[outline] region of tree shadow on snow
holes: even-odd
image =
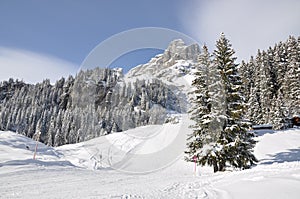
[[[26,159],[24,160],[13,160],[1,163],[0,162],[0,167],[7,166],[14,166],[31,165],[42,166],[46,167],[53,166],[62,166],[64,167],[66,166],[77,167],[70,162],[68,161],[46,161],[48,162],[37,160],[30,159]]]
[[[289,150],[285,152],[281,152],[274,155],[270,156],[270,159],[262,159],[261,161],[262,163],[260,164],[269,164],[278,163],[289,162],[300,161],[300,148],[296,149],[289,149]]]
[[[272,134],[276,132],[273,130],[253,130],[255,131],[251,131],[257,136],[262,136],[266,134]]]

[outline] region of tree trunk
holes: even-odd
[[[213,166],[214,172],[215,174],[218,170],[219,172],[218,164],[217,166],[217,161],[215,160],[213,160]]]
[[[225,171],[225,162],[221,161],[219,164],[219,171]]]

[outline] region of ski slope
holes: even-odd
[[[186,135],[191,132],[188,128],[190,122],[186,115],[179,115],[179,123],[173,124],[156,125],[146,126],[94,139],[86,142],[54,148],[39,143],[36,160],[32,159],[36,142],[23,136],[10,132],[0,132],[0,198],[112,198],[241,198],[292,198],[299,198],[300,192],[300,129],[294,129],[263,134],[257,137],[258,142],[255,148],[255,154],[260,161],[258,165],[249,170],[212,173],[212,169],[208,167],[198,167],[195,174],[194,169],[194,164],[185,162],[182,153],[185,147]]]

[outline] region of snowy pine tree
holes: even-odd
[[[285,110],[285,103],[283,99],[283,91],[281,90],[279,90],[277,99],[272,101],[273,109],[272,107],[273,113],[272,112],[273,121],[273,128],[277,130],[286,128],[285,123],[286,114]]]
[[[288,51],[288,62],[286,75],[283,83],[283,87],[284,95],[288,102],[288,114],[289,116],[293,116],[295,114],[299,114],[300,106],[300,88],[299,84],[300,76],[300,58],[299,60],[300,49],[296,39],[294,37],[290,36],[288,42],[287,41]]]
[[[197,163],[201,165],[207,165],[213,166],[215,172],[219,171],[219,163],[220,157],[218,157],[218,146],[217,141],[223,128],[224,122],[224,100],[222,97],[223,86],[221,83],[221,75],[212,62],[212,57],[209,53],[207,47],[203,45],[203,50],[199,57],[199,64],[197,67],[196,77],[192,84],[195,87],[194,96],[191,100],[193,105],[191,111],[191,119],[195,121],[195,125],[191,126],[193,128],[193,132],[188,139],[188,151],[186,151],[188,161],[194,161],[194,158],[197,157]]]
[[[204,72],[199,70],[196,74],[196,79],[192,82],[195,89],[195,94],[194,107],[192,110],[192,118],[196,124],[193,126],[194,132],[189,139],[191,140],[188,144],[189,149],[186,153],[190,156],[186,159],[191,160],[195,155],[198,160],[198,164],[206,164],[214,166],[214,172],[219,171],[224,171],[228,164],[235,167],[243,169],[248,168],[257,160],[252,153],[255,142],[252,133],[247,132],[247,125],[243,121],[244,107],[244,99],[241,94],[242,90],[242,82],[237,70],[237,66],[235,63],[234,51],[223,33],[218,41],[217,41],[213,64],[217,69],[220,75],[220,79],[223,85],[225,106],[221,104],[216,110],[218,115],[212,115],[214,107],[210,100],[215,92],[215,95],[218,90],[209,90],[208,82]],[[204,63],[208,68],[207,63],[212,63],[204,60],[208,60],[204,48],[202,56],[200,56],[200,64]],[[216,126],[220,128],[210,128]],[[217,109],[221,107],[223,110]],[[215,124],[219,122],[219,126]]]
[[[205,145],[210,143],[213,141],[208,137],[214,137],[212,134],[216,132],[211,132],[209,126],[212,119],[210,114],[211,110],[211,105],[209,102],[210,97],[208,88],[209,84],[208,79],[209,79],[208,74],[209,69],[208,68],[211,64],[211,57],[206,46],[203,46],[203,50],[199,57],[199,65],[196,67],[195,78],[192,83],[192,85],[195,89],[193,95],[191,99],[192,107],[190,111],[191,118],[196,123],[192,127],[194,132],[189,136],[187,145],[188,149],[186,152],[188,161],[194,161],[195,155],[197,158],[197,164],[204,164],[207,162],[202,160],[204,155],[208,152],[202,150]],[[213,158],[209,158],[208,162],[212,164],[216,169],[217,161]]]

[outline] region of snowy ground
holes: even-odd
[[[0,198],[131,198],[247,198],[292,198],[299,198],[300,192],[300,129],[294,129],[263,134],[258,137],[258,143],[254,152],[261,162],[251,169],[243,171],[231,171],[213,174],[210,168],[197,168],[197,174],[194,173],[194,165],[183,161],[180,152],[184,147],[185,137],[189,131],[188,127],[189,121],[184,115],[178,124],[171,124],[147,126],[91,140],[87,142],[55,148],[50,148],[39,143],[37,159],[32,161],[35,142],[25,137],[9,132],[0,132]],[[29,145],[29,150],[25,148]]]

